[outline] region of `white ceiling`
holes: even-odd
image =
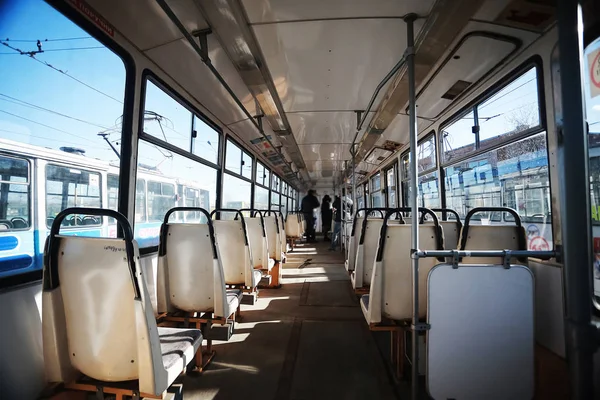
[[[270,73],[311,178],[318,185],[329,185],[351,155],[348,150],[356,129],[356,110],[364,110],[378,83],[400,59],[406,48],[406,26],[402,17],[411,12],[426,17],[436,0],[240,0]],[[92,6],[135,46],[142,51],[212,115],[246,142],[260,135],[233,100],[154,0],[119,1],[115,0],[89,0]],[[210,60],[253,116],[256,112],[255,102],[244,82],[218,42],[216,35],[209,35],[209,50]],[[208,27],[195,2],[208,0],[169,0],[169,5],[190,32]],[[483,30],[520,36],[525,47],[537,34],[473,20],[456,41],[468,31]],[[380,138],[379,143],[389,140],[405,144],[408,130],[408,117],[400,113]],[[493,20],[509,0],[485,0],[477,19]],[[419,98],[422,103],[439,104],[439,88],[429,89]],[[434,121],[418,118],[418,131],[424,132],[431,128]],[[416,37],[426,19],[420,17],[415,24]],[[435,96],[428,100],[429,90],[435,91]],[[218,7],[219,0],[213,0],[212,7]],[[372,165],[364,165],[365,169],[372,169]],[[276,139],[271,130],[265,129]]]

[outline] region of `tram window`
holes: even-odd
[[[368,207],[365,203],[365,194],[364,185],[358,185],[357,188],[357,193],[356,197],[357,205],[357,209]]]
[[[195,133],[195,136],[193,140],[193,153],[206,160],[215,164],[218,164],[218,159],[220,140],[220,134],[214,128],[209,125],[202,119],[195,115],[194,114],[193,123],[193,129]]]
[[[371,179],[371,207],[382,207],[383,203],[381,193],[381,175],[378,171]]]
[[[253,160],[251,156],[247,153],[246,152],[242,152],[242,160],[241,175],[245,177],[250,179],[252,178]]]
[[[2,253],[0,257],[0,277],[41,270],[44,241],[57,213],[70,206],[107,207],[118,194],[118,184],[107,198],[101,190],[109,168],[118,182],[119,176],[118,168],[120,160],[126,72],[122,59],[46,2],[39,0],[10,1],[10,7],[3,7],[2,31],[3,53],[0,63],[0,74],[2,81],[0,92],[0,167],[2,175],[0,185],[0,220],[8,219],[15,226],[22,226],[23,232],[11,234],[18,239],[18,246]],[[106,230],[99,228],[102,219],[90,216],[68,217],[62,230],[66,234],[78,234],[83,228],[94,227],[94,235],[106,235]],[[8,177],[6,159],[27,160],[28,168]],[[9,224],[0,222],[0,236],[4,227]],[[39,279],[40,274],[32,274],[30,279]],[[36,179],[41,185],[32,186]]]
[[[436,167],[436,156],[435,139],[435,135],[432,134],[420,142],[419,142],[417,150],[418,168],[419,173],[430,170]]]
[[[154,136],[184,150],[189,151],[191,146],[192,119],[192,112],[160,88],[150,80],[147,80],[144,108],[144,116],[143,129],[144,133]]]
[[[0,231],[26,229],[30,227],[30,182],[29,161],[17,158],[0,156]]]
[[[476,207],[495,206],[505,206],[513,208],[517,211],[526,227],[531,245],[540,246],[546,249],[552,248],[551,202],[548,169],[548,160],[545,133],[541,133],[460,162],[444,169],[445,173],[446,206],[455,210],[464,218],[468,211]],[[484,223],[504,223],[512,221],[509,215],[492,214],[488,215],[483,214],[475,218]]]
[[[386,179],[387,197],[387,201],[388,207],[392,208],[397,207],[396,196],[396,179],[395,175],[396,165],[393,166],[385,172]]]
[[[135,214],[135,222],[146,222],[146,188],[145,181],[141,179],[137,179],[136,184],[136,191]]]
[[[280,180],[278,176],[276,176],[273,172],[271,182],[271,190],[278,192],[279,192],[280,184]]]
[[[471,111],[461,117],[449,125],[444,127],[441,133],[441,147],[444,161],[448,162],[456,158],[460,158],[470,153],[475,150],[475,135],[473,134],[474,118],[474,113]]]
[[[254,199],[254,208],[260,210],[265,210],[269,209],[269,190],[265,188],[259,186],[255,186]]]
[[[285,215],[287,214],[288,202],[288,197],[286,196],[281,196],[281,204],[280,211]]]
[[[251,204],[251,183],[242,179],[238,178],[226,173],[223,179],[223,208],[234,209],[250,208]],[[222,218],[231,217],[228,215],[223,213]]]
[[[98,173],[65,166],[46,165],[46,220],[48,228],[52,225],[52,221],[60,211],[70,207],[91,207],[98,208],[102,207],[100,193],[100,174]],[[69,227],[102,225],[102,217],[88,216],[70,215],[63,221],[62,226]]]
[[[481,143],[480,148],[488,147],[493,144],[491,138],[496,140],[523,132],[532,128],[540,126],[540,118],[536,67],[532,67],[483,103],[477,107],[478,111],[479,135]]]
[[[268,186],[269,184],[269,171],[262,163],[258,162],[257,163],[255,182],[263,186]]]
[[[271,210],[280,210],[280,196],[278,193],[272,192],[271,195]]]
[[[184,187],[191,190],[198,190],[198,202],[204,206],[208,205],[207,211],[214,210],[217,190],[217,169],[208,166],[178,154],[173,153],[159,146],[140,140],[138,147],[138,178],[136,188],[136,223],[134,227],[134,235],[141,249],[158,245],[160,226],[164,219],[165,213],[173,207],[183,205],[186,200]],[[172,218],[173,221],[181,221],[184,216],[179,213],[175,213]],[[175,188],[182,187],[181,191]]]
[[[422,207],[432,208],[436,208],[440,207],[440,200],[438,182],[438,175],[436,171],[431,173],[419,176],[418,181],[419,196],[419,200],[418,204]]]

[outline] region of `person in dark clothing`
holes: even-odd
[[[322,200],[321,209],[322,227],[324,235],[324,241],[332,240],[329,237],[329,232],[331,229],[332,217],[331,198],[329,195],[325,195]]]
[[[329,250],[335,250],[337,245],[340,240],[341,227],[342,215],[342,209],[341,198],[336,195],[333,204],[333,213],[334,227],[331,239],[331,245]]]
[[[302,199],[301,204],[301,210],[304,215],[306,223],[306,236],[308,242],[315,242],[315,221],[314,210],[320,206],[320,202],[315,195],[315,191],[311,189],[306,196]]]

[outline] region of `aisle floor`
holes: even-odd
[[[234,336],[227,342],[214,342],[213,347],[218,353],[208,369],[199,377],[192,374],[183,378],[184,400],[241,399],[307,400],[320,399],[395,399],[395,394],[374,341],[366,326],[361,310],[353,293],[348,275],[344,268],[342,253],[327,251],[328,244],[321,241],[316,243],[300,243],[293,252],[288,253],[288,259],[283,271],[283,286],[279,289],[261,290],[257,304],[253,306],[242,306],[242,319],[236,324]]]

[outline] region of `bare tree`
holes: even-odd
[[[516,109],[508,113],[506,117],[506,121],[513,130],[513,132],[520,132],[526,130],[531,127],[537,125],[539,122],[539,117],[537,111],[537,107],[531,105],[527,105]]]

